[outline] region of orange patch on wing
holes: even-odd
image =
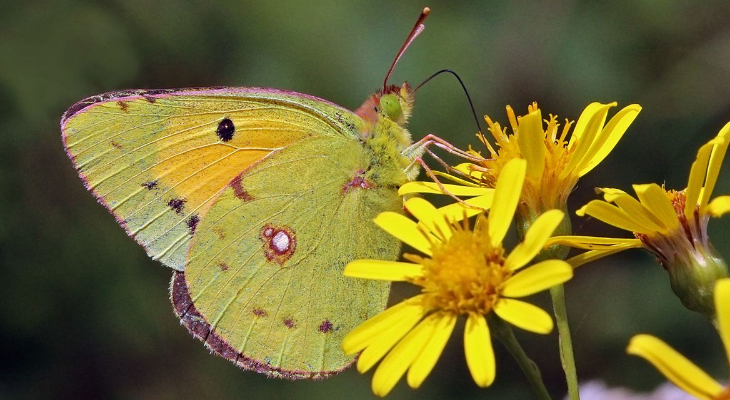
[[[262,150],[238,150],[221,145],[191,151],[171,158],[157,164],[154,168],[153,175],[158,177],[160,183],[166,187],[172,188],[178,197],[184,197],[187,201],[187,207],[193,209],[208,201],[231,181],[231,176],[235,176],[270,154],[270,151]]]

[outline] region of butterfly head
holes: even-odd
[[[414,92],[408,83],[404,83],[401,87],[391,85],[369,97],[356,113],[369,123],[376,124],[379,120],[386,119],[394,122],[401,126],[406,124],[412,112],[414,100]]]

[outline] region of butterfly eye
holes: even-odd
[[[385,113],[389,119],[396,122],[400,121],[403,117],[403,112],[398,97],[392,94],[386,94],[381,97],[380,102],[380,107]]]

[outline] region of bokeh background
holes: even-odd
[[[58,122],[65,109],[86,96],[126,88],[158,88],[219,85],[276,87],[309,93],[353,109],[378,88],[393,57],[423,6],[433,8],[424,34],[408,49],[391,81],[417,83],[440,68],[457,70],[470,90],[477,112],[505,122],[504,105],[510,104],[522,113],[530,102],[537,100],[545,112],[575,119],[590,101],[640,103],[644,110],[608,159],[582,180],[571,198],[572,210],[595,198],[594,186],[629,188],[632,183],[665,182],[668,188],[683,188],[697,149],[730,119],[730,3],[723,1],[638,0],[597,1],[396,1],[172,1],[115,0],[103,2],[74,0],[13,2],[0,1],[0,348],[0,398],[110,399],[241,398],[274,399],[342,398],[371,399],[370,374],[362,376],[351,370],[322,382],[271,380],[213,356],[179,324],[168,301],[169,270],[148,258],[83,187],[62,149]],[[729,374],[719,338],[705,319],[684,309],[672,293],[665,272],[646,254],[636,250],[580,269],[566,288],[580,380],[602,379],[612,385],[650,391],[663,380],[645,361],[624,355],[627,340],[637,332],[658,334],[718,378]],[[496,344],[498,375],[493,388],[481,390],[470,380],[463,356],[461,337],[455,334],[431,376],[417,392],[400,382],[389,399],[487,398],[524,399],[532,396],[522,375],[501,345]],[[416,138],[433,132],[460,146],[476,144],[474,123],[463,93],[453,78],[442,76],[420,90],[410,128]],[[527,351],[538,363],[556,400],[565,394],[555,334],[543,336],[517,332]],[[710,232],[719,251],[730,257],[729,220],[712,221]],[[626,234],[573,215],[575,231],[590,234]],[[715,193],[730,193],[730,178],[724,173]],[[547,295],[538,295],[535,302],[549,309]],[[396,286],[391,300],[402,298],[404,288]]]

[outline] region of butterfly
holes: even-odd
[[[63,144],[86,187],[115,216],[117,221],[153,258],[174,270],[170,288],[172,305],[182,324],[214,353],[246,369],[288,379],[321,378],[340,372],[355,360],[341,351],[342,338],[349,330],[385,308],[390,284],[342,277],[342,270],[350,260],[362,258],[396,260],[401,245],[371,221],[379,212],[403,210],[397,188],[416,177],[425,141],[413,143],[405,126],[413,109],[414,91],[406,82],[401,86],[387,86],[388,75],[412,40],[424,29],[423,21],[430,11],[426,7],[394,61],[381,90],[369,97],[355,113],[323,99],[299,93],[266,88],[236,87],[120,91],[90,97],[73,105],[61,118]]]

